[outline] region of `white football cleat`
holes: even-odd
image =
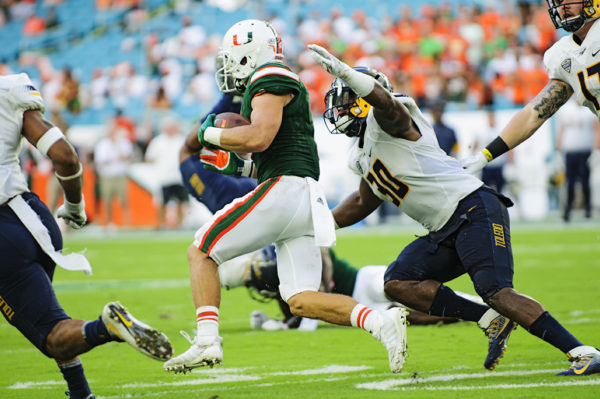
[[[406,318],[408,313],[405,308],[399,307],[394,307],[383,312],[383,323],[380,331],[378,335],[380,341],[387,348],[390,368],[393,373],[398,373],[402,370],[407,354],[407,322]]]
[[[283,322],[279,320],[271,319],[269,319],[263,323],[261,327],[263,330],[270,331],[274,331],[287,330],[289,327]]]
[[[270,317],[260,310],[256,310],[251,313],[250,318],[250,325],[251,329],[261,329],[262,325],[267,321],[270,320]]]
[[[172,346],[169,340],[165,334],[136,319],[129,313],[127,309],[118,302],[112,302],[105,305],[102,313],[101,318],[111,336],[122,342],[125,341],[137,350],[144,354],[157,360],[164,361],[170,358],[173,352]]]
[[[216,364],[222,364],[223,354],[221,345],[222,339],[220,336],[196,336],[192,341],[186,331],[179,331],[191,344],[191,347],[186,351],[180,355],[173,358],[164,363],[163,367],[167,371],[171,371],[176,373],[180,372],[184,373],[198,367],[208,366],[212,368]]]

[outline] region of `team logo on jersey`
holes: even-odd
[[[26,86],[27,91],[31,92],[29,93],[38,96],[40,96],[40,94],[36,88],[34,86],[30,85],[26,85],[25,88]]]
[[[494,237],[495,245],[495,246],[499,246],[505,248],[506,246],[505,236],[504,233],[503,226],[499,224],[494,223],[492,224]]]
[[[571,59],[569,58],[562,61],[561,66],[566,72],[570,73],[571,69]]]

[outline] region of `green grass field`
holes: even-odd
[[[436,396],[468,398],[494,397],[511,398],[600,398],[600,375],[578,378],[555,377],[554,373],[570,366],[563,354],[519,328],[512,335],[506,355],[495,371],[489,372],[482,367],[487,348],[486,336],[471,322],[441,326],[409,326],[408,331],[409,356],[402,374],[389,373],[386,349],[362,330],[322,324],[315,332],[290,331],[276,332],[256,331],[249,329],[249,313],[260,308],[272,317],[280,316],[276,303],[263,304],[251,300],[245,288],[223,292],[220,328],[224,346],[224,365],[213,369],[198,369],[185,375],[171,375],[163,371],[161,363],[141,355],[126,344],[110,343],[81,356],[93,392],[100,398],[425,398]],[[57,269],[54,281],[61,304],[73,318],[96,319],[106,301],[120,300],[137,317],[164,331],[171,339],[178,355],[190,345],[178,332],[183,328],[191,334],[195,326],[195,313],[189,286],[186,249],[193,235],[189,233],[174,235],[148,233],[120,235],[109,238],[67,235],[64,246],[73,252],[87,248],[86,254],[94,268],[93,277]],[[600,228],[570,228],[564,230],[515,228],[512,236],[515,259],[515,288],[537,299],[578,338],[585,343],[600,346]],[[53,361],[44,357],[9,324],[3,320],[0,324],[0,398],[63,398],[66,385]],[[389,263],[413,237],[411,233],[353,230],[338,237],[337,253],[357,266]],[[453,288],[474,294],[470,281],[463,277],[448,284]]]

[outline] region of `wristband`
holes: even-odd
[[[373,91],[375,84],[375,79],[367,75],[357,71],[351,68],[341,74],[340,77],[359,97],[365,97]]]
[[[60,180],[65,181],[72,180],[81,176],[83,172],[83,168],[81,163],[79,163],[79,170],[75,174],[68,176],[62,176],[55,172],[55,176]]]
[[[212,127],[208,127],[204,132],[204,141],[205,141],[220,147],[221,143],[221,136],[223,129],[221,128]]]
[[[488,162],[492,160],[509,151],[510,149],[504,140],[499,136],[498,136],[482,151]]]
[[[492,162],[490,161],[494,158],[490,152],[487,148],[485,148],[481,151],[485,158],[486,158],[487,162]]]
[[[69,213],[73,213],[80,212],[85,209],[85,202],[82,194],[82,196],[81,201],[77,203],[72,203],[65,199],[64,201],[65,207],[65,208]]]
[[[50,129],[43,134],[39,139],[36,144],[36,148],[45,156],[47,156],[47,153],[51,146],[59,140],[65,138],[64,134],[63,134],[59,128],[55,126]]]

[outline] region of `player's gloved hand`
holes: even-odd
[[[200,154],[200,159],[205,169],[232,176],[238,176],[251,177],[255,166],[251,160],[246,160],[240,157],[235,153],[224,150],[203,148]]]
[[[324,67],[330,74],[336,77],[344,78],[345,73],[352,70],[348,65],[341,61],[331,54],[324,48],[315,44],[309,44],[308,47],[312,52],[311,54],[314,60]]]
[[[218,148],[218,147],[206,141],[205,142],[204,136],[206,129],[210,127],[214,127],[214,123],[216,114],[214,113],[210,113],[206,118],[200,127],[197,134],[198,134],[198,140],[201,146],[207,148],[214,149]]]
[[[71,227],[75,229],[80,229],[85,225],[87,221],[87,217],[85,211],[85,202],[82,195],[82,200],[78,203],[72,203],[66,200],[57,210],[57,217],[64,219],[67,224]]]
[[[488,163],[488,161],[484,154],[480,151],[474,155],[468,157],[460,160],[461,165],[465,170],[471,174],[475,174],[482,170]]]

